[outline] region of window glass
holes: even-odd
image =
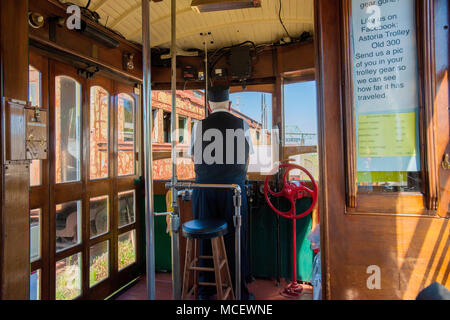
[[[133,98],[126,94],[119,94],[118,99],[118,176],[134,175],[135,171],[135,103]]]
[[[118,265],[119,271],[130,265],[136,262],[136,236],[135,229],[126,233],[122,234],[118,236]]]
[[[318,143],[317,116],[317,107],[316,84],[315,80],[306,82],[293,83],[284,85],[284,111],[285,133],[285,152],[292,163],[302,166],[309,171],[317,182],[319,177],[319,165],[317,149]],[[309,180],[308,176],[301,170],[293,170],[289,172],[291,180]]]
[[[30,262],[32,262],[40,259],[41,253],[41,209],[35,209],[30,211]]]
[[[358,190],[369,192],[375,191],[390,192],[420,191],[421,181],[420,177],[419,104],[418,73],[416,31],[416,5],[414,1],[398,2],[381,2],[369,7],[358,0],[352,0],[352,31],[353,83],[356,133],[357,177]]]
[[[75,80],[60,75],[56,80],[55,107],[55,128],[56,164],[55,168],[56,172],[56,183],[65,183],[69,182],[80,181],[81,141],[81,86]]]
[[[41,92],[41,73],[36,69],[32,66],[29,66],[29,100],[32,106],[36,106],[40,107],[42,106],[41,99],[42,101]],[[42,161],[40,160],[32,160],[30,167],[30,187],[41,185],[42,181],[41,175],[41,171]]]
[[[158,142],[159,132],[158,112],[158,109],[153,109],[152,112],[153,119],[152,126],[152,142]]]
[[[171,113],[169,112],[163,112],[163,120],[164,138],[164,143],[171,143]]]
[[[101,87],[95,86],[90,89],[90,161],[90,180],[106,178],[108,177],[109,159],[109,155],[108,151],[109,147],[109,93]]]
[[[40,300],[41,298],[41,270],[39,269],[30,273],[30,295],[29,299],[32,300]]]
[[[40,160],[32,160],[30,166],[30,186],[32,187],[39,186],[42,184],[41,175],[42,161]]]
[[[90,279],[89,284],[90,282],[90,288],[109,277],[109,241],[105,241],[100,243],[99,243],[90,247]]]
[[[41,85],[41,72],[40,72],[32,66],[30,64],[29,69],[29,102],[30,100],[32,106],[34,107],[36,106],[40,107],[42,106]]]
[[[133,190],[131,191],[130,191],[119,193],[119,228],[124,226],[129,225],[135,222],[135,191]]]
[[[109,196],[100,196],[102,197],[90,198],[90,237],[93,238],[100,235],[107,233],[109,230],[109,209],[108,205],[109,201]]]
[[[186,118],[181,116],[179,116],[178,121],[178,126],[179,140],[178,140],[180,144],[184,144],[186,143],[185,139],[186,135]]]
[[[81,201],[74,201],[56,205],[56,251],[58,252],[63,250],[74,246],[81,243]]]
[[[71,256],[56,262],[56,300],[71,300],[81,295],[81,253],[78,253]]]
[[[272,95],[269,93],[255,92],[240,92],[230,94],[231,108],[231,113],[237,117],[242,119],[248,124],[249,132],[249,137],[253,146],[253,153],[250,154],[248,171],[249,173],[266,174],[270,172],[274,165],[278,160],[278,150],[274,152],[277,148],[273,143],[275,139],[278,144],[278,135],[272,126]]]

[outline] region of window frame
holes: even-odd
[[[343,119],[345,167],[346,179],[346,214],[382,214],[405,215],[436,215],[438,190],[436,175],[438,171],[436,158],[435,141],[436,118],[433,114],[434,110],[433,98],[434,94],[433,72],[434,66],[434,43],[432,35],[432,25],[430,21],[434,19],[432,0],[423,1],[415,0],[416,12],[416,21],[419,104],[419,136],[421,172],[421,192],[396,192],[390,193],[380,192],[368,193],[358,192],[357,184],[356,147],[356,135],[353,80],[352,33],[352,13],[351,8],[352,0],[342,0],[341,12],[342,20],[341,24],[343,29],[342,49],[343,107],[344,115]]]

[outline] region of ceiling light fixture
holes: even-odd
[[[249,8],[254,8],[261,7],[261,0],[192,0],[191,7],[193,10],[199,13],[202,12],[209,12],[231,10]]]

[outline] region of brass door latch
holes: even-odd
[[[443,169],[448,170],[450,169],[449,156],[448,152],[447,154],[444,155],[444,159],[441,165]]]

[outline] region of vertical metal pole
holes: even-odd
[[[208,97],[209,77],[208,58],[208,50],[207,39],[208,37],[206,33],[205,38],[204,46],[205,48],[205,118],[209,116],[208,103]]]
[[[293,239],[293,276],[292,280],[295,285],[297,282],[297,259],[296,234],[296,219],[294,218],[292,223]]]
[[[143,50],[143,84],[142,88],[143,104],[144,138],[144,156],[145,170],[144,174],[145,184],[145,219],[146,241],[146,266],[147,288],[147,297],[151,300],[155,300],[155,237],[154,233],[153,200],[152,161],[152,140],[151,136],[152,130],[152,122],[151,89],[151,58],[150,35],[150,9],[149,0],[142,0],[142,28]]]
[[[235,231],[235,300],[241,300],[241,240],[241,231],[242,219],[241,215],[242,195],[240,187],[236,187],[234,197],[235,215],[234,219]]]
[[[171,217],[171,226],[172,236],[171,240],[172,270],[172,292],[174,300],[181,300],[181,283],[180,268],[179,245],[179,228],[180,224],[179,211],[177,200],[177,190],[174,188],[177,183],[177,155],[176,151],[177,133],[176,129],[177,125],[176,121],[177,117],[176,112],[176,97],[177,83],[176,60],[177,55],[176,42],[176,0],[171,0],[171,88],[172,98],[171,121],[172,163],[172,178],[171,180],[172,186],[171,190],[172,194],[172,201],[173,213]]]

